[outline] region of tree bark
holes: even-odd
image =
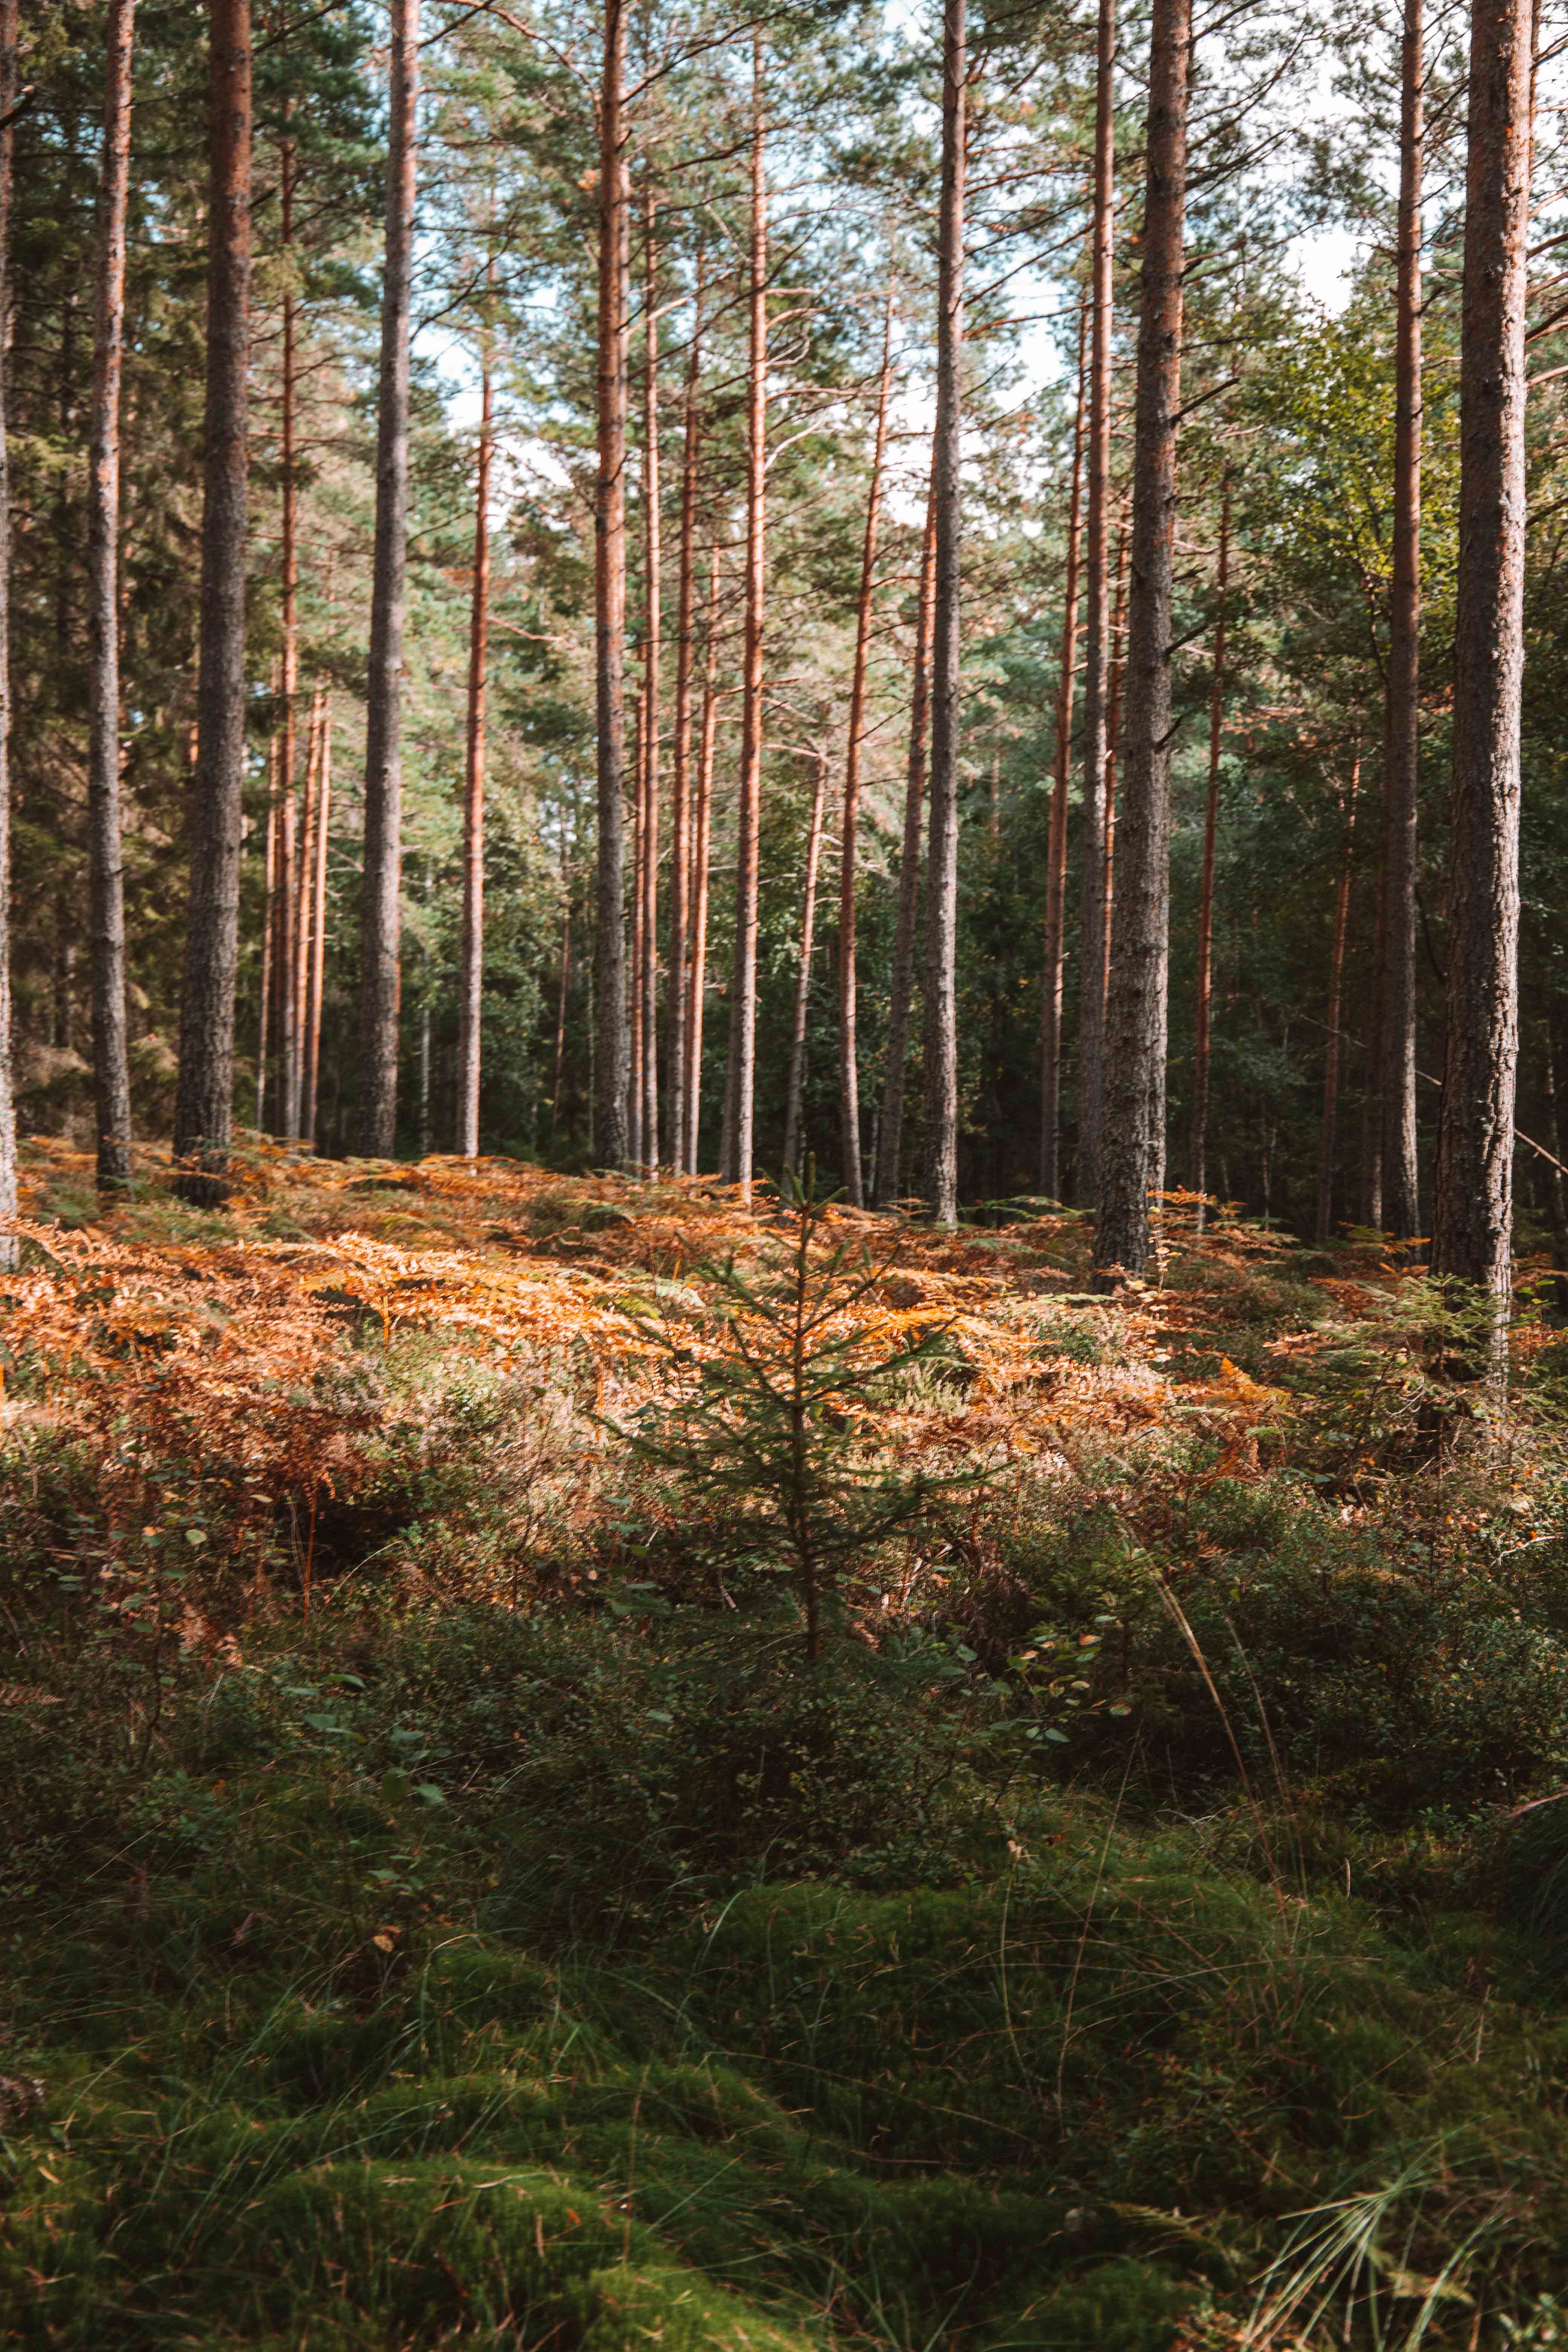
[[[1208,772],[1197,934],[1192,1143],[1189,1179],[1191,1190],[1198,1195],[1197,1231],[1203,1233],[1205,1216],[1207,1123],[1211,1045],[1214,898],[1219,781],[1223,724],[1232,478],[1227,467],[1223,481],[1217,578],[1217,604],[1213,646],[1209,724]]]
[[[800,939],[800,957],[795,1002],[787,1087],[784,1167],[787,1175],[799,1177],[805,1065],[817,882],[826,793],[826,754],[818,756],[807,838]]]
[[[722,1174],[739,1189],[742,1204],[751,1200],[753,1150],[761,778],[763,725],[763,634],[766,534],[767,196],[764,172],[765,112],[762,36],[753,37],[752,125],[751,175],[750,321],[747,443],[748,468],[742,753],[738,814],[735,929],[726,1087],[726,1129]]]
[[[296,1013],[296,1073],[291,1134],[292,1140],[309,1139],[310,1130],[305,1119],[308,1001],[311,952],[311,929],[320,803],[321,740],[321,694],[319,687],[313,695],[307,724],[307,761],[300,811],[298,870],[295,886],[296,929],[289,944],[293,963],[292,993]]]
[[[366,727],[365,826],[361,956],[358,1148],[364,1156],[390,1157],[395,1145],[399,1033],[402,769],[401,704],[406,573],[411,308],[419,58],[419,0],[391,0],[390,119],[377,441],[377,486]]]
[[[563,825],[562,839],[562,935],[550,1133],[550,1146],[553,1150],[558,1126],[564,1065],[565,1041],[572,962],[571,901],[572,876],[567,838]]]
[[[458,1019],[458,1112],[457,1152],[472,1159],[479,1153],[485,859],[486,713],[489,577],[489,502],[492,441],[492,378],[488,326],[482,361],[480,428],[476,468],[474,560],[470,618]]]
[[[1411,1239],[1419,1229],[1416,1125],[1416,878],[1419,748],[1419,653],[1423,404],[1422,392],[1422,183],[1424,161],[1424,68],[1422,0],[1405,0],[1402,56],[1401,173],[1397,231],[1394,484],[1383,831],[1384,899],[1381,987],[1379,991],[1383,1214],[1387,1226],[1399,1239]]]
[[[181,1185],[182,1195],[196,1205],[216,1205],[223,1197],[231,1127],[242,792],[245,773],[247,378],[250,331],[252,110],[249,0],[211,0],[206,373],[196,767],[174,1143],[176,1159],[188,1162]]]
[[[1075,1192],[1081,1208],[1098,1205],[1103,1073],[1107,907],[1108,702],[1111,655],[1109,515],[1111,436],[1113,261],[1115,189],[1114,78],[1117,50],[1116,0],[1100,0],[1097,39],[1096,123],[1090,278],[1091,341],[1088,452],[1087,583],[1083,741],[1082,886],[1080,901],[1078,1123]]]
[[[119,595],[120,429],[134,0],[110,0],[107,36],[105,120],[98,198],[96,312],[89,469],[89,793],[92,951],[92,1013],[98,1187],[107,1194],[131,1186],[131,1113],[125,990],[125,936],[120,787]]]
[[[907,1076],[908,1040],[914,983],[921,871],[921,857],[935,584],[934,472],[926,509],[918,597],[904,817],[890,989],[883,1110],[878,1145],[875,1206],[892,1206],[900,1197],[903,1116]]]
[[[711,811],[718,708],[718,623],[720,607],[721,549],[716,540],[711,551],[705,653],[704,688],[697,785],[693,814],[691,948],[686,1024],[688,1064],[686,1172],[698,1174],[710,859]]]
[[[294,140],[285,134],[279,149],[280,230],[285,277],[282,310],[281,397],[281,608],[282,639],[281,828],[279,982],[279,1037],[282,1057],[278,1133],[284,1140],[297,1138],[300,1127],[301,1076],[302,1007],[300,984],[304,905],[303,875],[308,854],[308,818],[296,816],[297,716],[299,685],[297,398],[296,307],[292,278],[293,205],[296,155]]]
[[[643,781],[643,836],[641,852],[643,1054],[642,1157],[651,1174],[657,1174],[659,1161],[658,1020],[658,885],[660,826],[659,716],[662,644],[662,566],[660,460],[658,402],[658,322],[655,210],[651,186],[645,189],[644,354],[644,484],[646,607],[642,751]]]
[[[1518,1028],[1520,741],[1526,488],[1524,455],[1526,257],[1531,180],[1531,0],[1473,0],[1471,29],[1460,394],[1461,478],[1457,592],[1446,1056],[1439,1137],[1433,1262],[1436,1271],[1479,1286],[1496,1300],[1499,1347],[1504,1343],[1510,1276],[1511,1190]]]
[[[5,1222],[16,1218],[18,1204],[12,1035],[10,872],[10,732],[12,710],[9,655],[11,506],[6,417],[6,383],[11,303],[9,278],[9,228],[14,139],[12,126],[16,101],[17,0],[0,0],[0,1270],[10,1270],[18,1262],[19,1244]]]
[[[1380,858],[1375,881],[1373,916],[1373,983],[1367,1010],[1365,1053],[1366,1081],[1363,1119],[1360,1223],[1373,1231],[1384,1230],[1382,1057],[1382,982],[1384,961],[1386,864]]]
[[[596,925],[595,949],[595,1152],[601,1165],[622,1166],[627,1159],[628,1013],[626,986],[623,827],[626,558],[626,335],[624,87],[626,36],[626,0],[605,0],[602,85],[599,106],[599,223],[597,349],[597,477],[595,499],[595,674],[597,812]]]
[[[1350,901],[1354,830],[1360,780],[1360,749],[1353,761],[1346,809],[1341,864],[1336,887],[1330,982],[1327,1004],[1324,1087],[1320,1143],[1316,1237],[1319,1247],[1327,1246],[1332,1231],[1333,1173],[1341,1048],[1342,996]]]
[[[961,437],[967,56],[966,0],[944,0],[942,154],[939,226],[937,400],[932,444],[936,543],[933,622],[930,843],[928,854],[923,1049],[926,1176],[924,1193],[935,1224],[956,1223],[958,1080],[956,1017],[957,769],[960,677]]]
[[[1077,643],[1088,307],[1080,310],[1078,362],[1078,396],[1075,415],[1060,661],[1056,713],[1055,772],[1049,819],[1042,990],[1041,1104],[1039,1187],[1046,1198],[1059,1198],[1059,1129],[1064,940],[1068,823],[1068,801]]]
[[[838,959],[839,983],[840,1104],[847,1200],[857,1209],[864,1205],[858,1083],[856,943],[856,901],[857,837],[870,631],[891,373],[891,341],[894,289],[889,279],[885,310],[883,352],[876,414],[872,465],[865,522],[848,720],[841,837]]]
[[[264,858],[264,910],[261,934],[255,1122],[258,1134],[266,1132],[273,1015],[273,962],[276,940],[277,873],[279,843],[279,747],[276,729],[269,732],[268,750],[268,808]]]
[[[1150,1189],[1162,1178],[1168,971],[1173,598],[1178,415],[1180,411],[1187,100],[1191,33],[1190,0],[1153,0],[1138,358],[1125,707],[1120,751],[1121,805],[1103,1076],[1100,1204],[1094,1251],[1095,1267],[1142,1275],[1151,1254]]]
[[[646,687],[639,685],[635,697],[633,734],[632,866],[628,1035],[627,1155],[633,1168],[641,1168],[645,1159],[643,1140],[644,1082],[644,986],[645,982],[644,927],[646,902],[644,874],[647,785],[646,728]]]
[[[329,832],[331,799],[331,709],[330,698],[323,691],[319,725],[318,775],[314,870],[311,891],[310,956],[305,1003],[305,1034],[303,1101],[300,1129],[302,1139],[315,1146],[319,1110],[320,1051],[323,1000]]]
[[[686,977],[691,898],[692,830],[690,769],[697,501],[700,435],[700,390],[705,253],[698,243],[692,331],[689,352],[683,410],[682,484],[679,572],[671,824],[672,828],[668,973],[670,1028],[668,1121],[671,1165],[679,1175],[687,1169],[688,1102],[690,1085]]]

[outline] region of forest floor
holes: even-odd
[[[1493,1413],[1439,1301],[1368,1237],[1322,1254],[1173,1200],[1158,1281],[1092,1296],[1082,1220],[1012,1202],[952,1235],[834,1209],[807,1235],[805,1286],[850,1280],[825,1324],[841,1376],[820,1414],[826,1516],[848,1491],[902,1499],[845,1554],[819,1664],[805,1664],[796,1586],[744,1496],[745,1409],[708,1468],[668,1440],[692,1381],[739,1361],[753,1299],[789,1281],[790,1216],[710,1186],[573,1178],[509,1163],[321,1164],[257,1146],[222,1215],[183,1209],[149,1150],[136,1199],[100,1219],[85,1157],[45,1141],[26,1150],[24,1262],[0,1293],[0,2337],[31,2346],[367,2352],[468,2341],[584,2351],[963,2346],[969,2352],[1568,2344],[1568,1807],[1549,1801],[1568,1778],[1568,1351],[1545,1279],[1522,1286],[1508,1411]]]

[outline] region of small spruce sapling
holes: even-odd
[[[626,1434],[638,1458],[671,1473],[720,1526],[723,1548],[734,1559],[791,1577],[803,1610],[806,1661],[814,1666],[821,1655],[824,1622],[850,1568],[891,1537],[930,1521],[938,1498],[980,1480],[985,1472],[902,1471],[891,1460],[876,1416],[900,1378],[938,1349],[946,1330],[876,1307],[878,1291],[899,1254],[898,1243],[879,1256],[826,1236],[829,1201],[817,1197],[814,1169],[803,1184],[785,1174],[781,1204],[790,1239],[765,1251],[760,1270],[742,1275],[731,1255],[699,1270],[717,1295],[698,1326],[646,1325],[679,1370],[683,1391],[676,1403]]]

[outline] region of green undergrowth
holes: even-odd
[[[1433,1851],[1421,1899],[1385,1895],[1386,1840],[1322,1853],[1279,1811],[1161,1823],[1122,1801],[990,1771],[910,1672],[837,1652],[816,1680],[746,1664],[766,1638],[674,1654],[627,1618],[575,1626],[494,1610],[379,1621],[344,1609],[216,1675],[191,1670],[165,1692],[156,1768],[95,1731],[88,1672],[55,1706],[0,1713],[5,1836],[0,2062],[0,2334],[26,2346],[383,2347],[468,2341],[543,2347],[929,2346],[1128,2352],[1224,2343],[1300,2269],[1300,2214],[1370,2199],[1362,2253],[1319,2260],[1354,2342],[1402,2342],[1434,2280],[1426,2341],[1497,2344],[1568,2276],[1568,2017],[1527,1900],[1479,1899],[1459,1862]],[[1549,1824],[1531,1885],[1550,1909],[1557,1851]],[[1373,2334],[1365,2288],[1383,2281],[1385,2327]]]

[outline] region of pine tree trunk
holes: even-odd
[[[1479,1285],[1497,1300],[1499,1344],[1504,1343],[1510,1275],[1511,1192],[1518,1018],[1520,742],[1526,491],[1524,454],[1526,255],[1530,205],[1532,26],[1531,0],[1473,0],[1471,35],[1460,401],[1461,477],[1456,618],[1446,1058],[1439,1137],[1433,1262],[1436,1271]]]
[[[1360,1223],[1368,1229],[1384,1230],[1382,1064],[1382,982],[1384,961],[1386,861],[1380,860],[1376,877],[1373,914],[1373,982],[1367,1009],[1365,1054],[1366,1074],[1362,1139]]]
[[[1424,70],[1422,0],[1405,0],[1402,58],[1401,173],[1397,236],[1394,501],[1383,829],[1384,924],[1381,1014],[1382,1171],[1384,1220],[1396,1237],[1409,1240],[1419,1229],[1416,1127],[1416,869],[1419,753],[1419,657],[1422,456],[1422,184],[1424,159]]]
[[[816,892],[825,807],[826,765],[826,755],[818,756],[807,837],[797,977],[788,1073],[784,1160],[785,1174],[799,1176],[806,1034],[814,939]]]
[[[711,812],[718,707],[718,625],[720,609],[721,549],[716,540],[711,551],[705,653],[704,689],[697,784],[693,814],[691,946],[686,1022],[688,1069],[685,1171],[698,1174],[710,864]]]
[[[209,17],[210,72],[207,328],[196,771],[174,1143],[176,1159],[192,1162],[180,1183],[183,1196],[196,1205],[215,1205],[222,1200],[231,1128],[242,797],[246,761],[246,588],[252,129],[249,0],[212,0]]]
[[[935,1224],[956,1223],[958,1081],[956,1014],[957,775],[960,676],[961,447],[964,213],[967,110],[966,0],[944,0],[942,152],[939,230],[937,403],[932,443],[936,544],[933,624],[930,842],[928,853],[923,1048],[926,1199]]]
[[[935,585],[934,472],[928,496],[919,583],[904,817],[889,1000],[883,1109],[878,1148],[874,1204],[881,1209],[894,1204],[900,1196],[909,1033],[914,985],[921,873],[921,858]]]
[[[1102,1088],[1100,1205],[1093,1257],[1097,1267],[1142,1275],[1151,1253],[1150,1192],[1162,1179],[1169,934],[1170,749],[1177,423],[1180,409],[1187,104],[1191,29],[1190,0],[1153,0],[1138,357],[1125,707],[1119,756],[1121,803]]]
[[[1041,1097],[1039,1189],[1047,1199],[1059,1199],[1059,1130],[1063,976],[1068,788],[1077,646],[1088,308],[1080,310],[1078,362],[1078,394],[1074,426],[1060,662],[1056,712],[1055,767],[1049,821],[1042,989]]]
[[[864,1205],[858,1066],[856,906],[857,835],[873,593],[891,373],[892,285],[889,281],[885,310],[884,341],[876,415],[872,465],[865,522],[849,711],[841,836],[839,919],[839,997],[840,1101],[844,1171],[847,1201],[857,1209]]]
[[[98,1187],[103,1192],[124,1191],[131,1185],[131,1114],[125,987],[125,936],[120,788],[119,600],[120,426],[134,0],[110,0],[107,37],[105,121],[98,200],[96,312],[89,474],[89,794],[92,950],[92,1013]]]
[[[308,1053],[308,1002],[311,953],[311,928],[320,806],[321,737],[321,696],[319,687],[312,698],[307,726],[307,762],[300,818],[298,872],[295,888],[296,927],[291,947],[294,967],[292,987],[296,1009],[297,1066],[292,1140],[309,1139],[310,1131],[305,1114],[306,1070]]]
[[[632,866],[628,1033],[627,1156],[633,1168],[641,1169],[645,1159],[643,1140],[644,1082],[644,987],[646,971],[643,930],[646,905],[644,877],[646,807],[647,803],[646,688],[638,685],[634,706],[633,745]]]
[[[474,560],[470,618],[458,1019],[458,1110],[457,1151],[471,1159],[479,1153],[485,860],[486,709],[489,577],[489,500],[492,440],[492,380],[488,328],[482,363],[480,428],[476,468]]]
[[[571,872],[566,835],[563,826],[562,843],[562,935],[550,1133],[550,1149],[554,1148],[558,1126],[564,1066],[566,1029],[572,961],[571,903]]]
[[[606,0],[599,121],[599,233],[597,339],[597,477],[595,499],[595,665],[597,844],[594,994],[595,998],[594,1152],[602,1166],[624,1166],[628,1155],[627,1101],[629,1058],[623,831],[626,552],[625,491],[627,336],[624,91],[627,0]]]
[[[274,939],[271,963],[273,989],[273,1029],[276,1044],[274,1136],[286,1140],[291,1129],[290,1097],[294,1070],[293,942],[296,926],[299,850],[297,814],[291,769],[291,731],[286,718],[278,736],[279,845],[274,901]],[[280,716],[286,711],[286,699],[279,688],[277,703]]]
[[[259,994],[256,1086],[255,1124],[258,1133],[265,1133],[268,1097],[268,1061],[271,1049],[273,1008],[273,961],[276,929],[277,875],[279,824],[278,781],[279,751],[275,729],[269,734],[268,751],[268,808],[264,858],[264,907],[260,947]]]
[[[418,0],[391,0],[390,119],[377,441],[377,485],[366,726],[365,827],[361,953],[358,1145],[364,1156],[390,1157],[395,1145],[400,1004],[401,762],[401,685],[405,612],[412,270],[416,160],[416,117],[419,68]]]
[[[9,653],[11,518],[10,477],[6,425],[6,383],[11,306],[9,238],[14,135],[9,121],[0,134],[0,1270],[11,1270],[17,1262],[19,1244],[5,1223],[16,1216],[18,1202],[12,1030],[10,875],[10,734],[12,711]],[[0,116],[10,118],[16,104],[17,0],[0,0]]]
[[[305,1061],[301,1133],[305,1140],[316,1146],[319,1112],[320,1053],[323,1001],[329,833],[331,798],[331,708],[323,691],[319,730],[317,812],[310,936],[310,959],[305,1017]]]
[[[1320,1140],[1316,1237],[1319,1247],[1327,1246],[1332,1232],[1333,1175],[1341,1048],[1342,998],[1351,888],[1354,828],[1360,780],[1360,753],[1358,749],[1352,766],[1346,812],[1341,865],[1336,887],[1330,982],[1327,1004],[1324,1088]]]
[[[1079,1206],[1093,1210],[1099,1199],[1107,950],[1108,703],[1111,657],[1109,518],[1111,436],[1113,261],[1115,189],[1114,79],[1117,47],[1115,0],[1100,0],[1097,41],[1096,128],[1090,269],[1091,341],[1088,448],[1082,856],[1079,946],[1078,1131],[1075,1191]]]
[[[658,353],[656,219],[651,189],[645,191],[644,359],[644,493],[646,605],[643,746],[644,828],[641,856],[643,1054],[642,1156],[650,1174],[657,1175],[659,1159],[658,1020],[658,885],[660,826],[659,714],[662,642],[662,566],[660,458],[658,400]]]
[[[699,401],[704,287],[704,254],[700,241],[697,254],[693,319],[683,405],[682,486],[679,542],[671,824],[672,827],[668,973],[669,1017],[668,1122],[671,1166],[677,1174],[686,1171],[689,1090],[687,997],[686,977],[691,898],[692,828],[690,772],[697,501],[700,430]]]
[[[739,793],[734,943],[726,1087],[726,1129],[722,1174],[738,1187],[742,1203],[751,1202],[753,1150],[761,779],[763,724],[763,627],[766,538],[767,198],[764,173],[764,86],[761,32],[754,35],[751,184],[750,321],[747,443],[748,468],[742,753]]]
[[[304,913],[303,873],[308,853],[308,817],[296,820],[297,714],[299,682],[298,585],[299,582],[298,520],[296,303],[292,277],[293,203],[296,153],[293,139],[284,136],[279,152],[280,229],[285,278],[282,311],[280,454],[281,460],[282,787],[282,850],[280,866],[279,1040],[283,1053],[278,1133],[284,1140],[298,1137],[300,1112],[302,1013],[300,988],[300,950]]]
[[[1211,1046],[1214,899],[1219,781],[1223,725],[1231,499],[1231,477],[1227,468],[1223,480],[1217,582],[1217,604],[1213,647],[1209,724],[1208,772],[1197,932],[1192,1140],[1189,1187],[1198,1196],[1197,1232],[1203,1233],[1205,1216],[1207,1124]]]

